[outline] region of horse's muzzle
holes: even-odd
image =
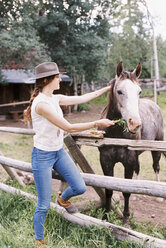
[[[142,124],[140,120],[135,121],[134,119],[130,118],[128,121],[128,126],[129,130],[131,133],[135,133],[140,129]]]

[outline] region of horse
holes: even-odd
[[[116,124],[107,128],[101,130],[105,131],[104,137],[111,138],[131,139],[154,140],[163,140],[164,138],[162,113],[158,105],[151,100],[145,99],[140,99],[141,90],[138,79],[142,71],[142,66],[140,62],[133,72],[124,71],[124,70],[122,61],[117,66],[115,78],[110,81],[110,90],[108,103],[101,115],[101,118],[107,118],[111,120],[117,120],[121,118],[125,120],[129,130],[124,130],[122,126]],[[114,176],[114,167],[117,162],[121,162],[124,167],[124,177],[128,179],[132,179],[134,171],[138,176],[140,167],[138,156],[144,151],[129,150],[125,147],[115,146],[111,146],[103,146],[99,148],[100,162],[104,175],[110,176]],[[129,225],[129,218],[130,214],[129,209],[129,203],[130,193],[123,193],[124,199],[123,224]],[[159,179],[159,173],[160,167],[159,162],[161,155],[161,151],[152,151],[153,165],[154,172],[156,173],[156,178]],[[106,189],[106,210],[107,212],[111,210],[111,198],[114,191]]]

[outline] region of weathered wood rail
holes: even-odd
[[[118,146],[124,146],[131,150],[140,150],[159,151],[166,152],[166,140],[162,141],[144,140],[136,140],[124,139],[104,138],[97,138],[90,136],[92,137],[86,137],[86,132],[83,132],[79,133],[74,133],[70,135],[74,138],[74,139],[77,145],[83,145],[99,147],[106,145],[109,146],[113,145]],[[8,127],[0,127],[0,131],[2,132],[6,132],[20,134],[30,135],[34,135],[35,134],[33,130],[33,129],[20,128]]]
[[[81,173],[86,185],[96,187],[110,189],[117,191],[130,193],[139,194],[143,194],[151,196],[160,197],[162,197],[166,199],[166,183],[162,182],[158,182],[145,180],[141,180],[127,179],[112,177],[100,175],[85,173]],[[28,172],[32,172],[32,168],[30,163],[17,160],[9,158],[4,156],[0,156],[0,164],[17,169]],[[53,178],[58,179],[62,179],[58,174],[53,171]]]
[[[79,137],[72,135],[76,143],[76,144],[81,145],[93,146],[97,147],[101,147],[106,145],[109,146],[113,146],[111,145],[118,146],[122,146],[127,148],[130,150],[137,150],[162,151],[166,151],[166,141],[161,141],[143,140],[136,140],[124,139],[106,138],[102,139],[98,139],[87,137],[83,137],[79,136]]]
[[[19,102],[15,102],[11,103],[0,104],[0,108],[3,107],[15,106],[22,105],[29,104],[29,101],[23,101]]]

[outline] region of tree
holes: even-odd
[[[139,1],[133,0],[127,0],[126,4],[120,5],[115,17],[112,21],[112,29],[111,27],[112,33],[111,44],[109,50],[108,64],[111,69],[109,73],[112,78],[115,74],[115,71],[113,70],[118,62],[122,60],[126,69],[131,71],[140,61],[143,65],[142,77],[150,77],[150,71],[151,47],[151,35],[149,29],[147,25],[147,19],[142,12],[139,7]],[[115,27],[117,28],[115,33]]]
[[[84,76],[90,83],[90,81],[98,78],[103,67],[108,44],[109,28],[108,19],[102,14],[100,10],[96,12],[95,17],[93,11],[98,1],[93,0],[93,1],[70,0],[62,1],[63,0],[53,1],[49,0],[42,4],[42,12],[36,22],[36,27],[42,40],[49,48],[52,60],[56,61],[58,65],[63,66],[72,77]]]
[[[166,58],[165,60],[166,56],[166,40],[164,40],[160,35],[157,40],[158,48],[158,54],[159,64],[160,72],[159,70],[160,77],[166,77]]]
[[[28,1],[3,1],[3,6],[1,2],[0,7],[1,28],[0,31],[0,64],[1,68],[15,68],[13,69],[23,68],[25,69],[32,68],[38,63],[46,60],[50,60],[50,58],[47,51],[47,47],[41,42],[36,30],[34,27],[34,23],[33,18],[34,14],[34,10]]]

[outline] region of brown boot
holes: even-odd
[[[61,193],[60,193],[57,198],[57,202],[60,206],[64,207],[67,211],[67,212],[71,213],[75,213],[79,211],[78,210],[74,205],[73,206],[69,200],[66,201],[61,198]]]
[[[44,239],[40,240],[36,240],[35,245],[36,248],[46,248],[46,245]]]

